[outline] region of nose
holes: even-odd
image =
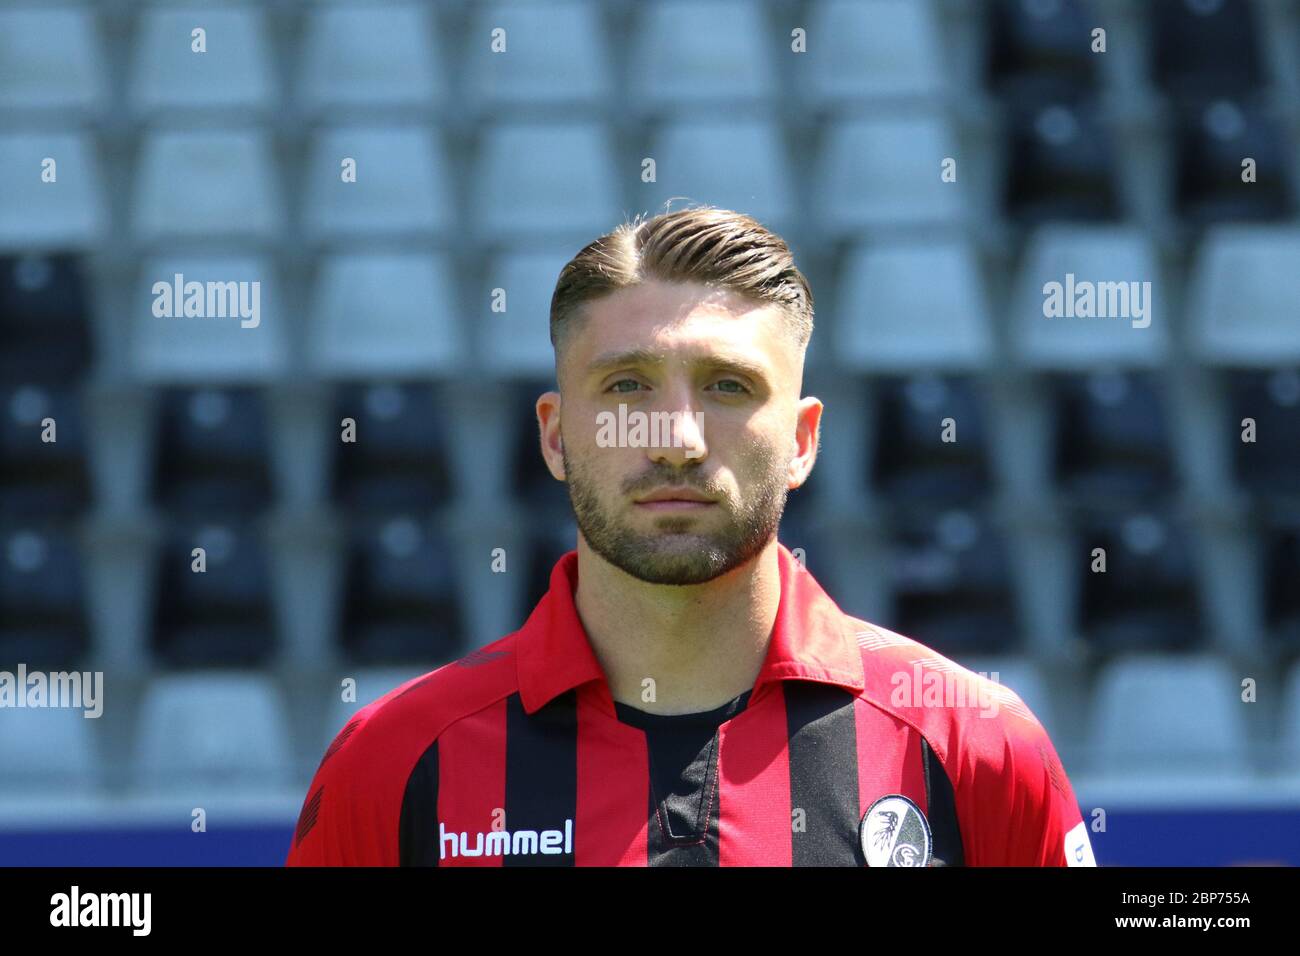
[[[707,457],[707,447],[704,436],[703,412],[696,410],[687,403],[671,409],[663,409],[652,412],[652,439],[648,444],[647,453],[652,461],[661,462],[677,467],[690,463],[699,463]]]

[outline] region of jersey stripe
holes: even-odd
[[[927,796],[926,815],[931,827],[934,844],[933,855],[941,865],[954,866],[964,866],[964,856],[955,804],[955,796],[951,781],[941,763],[926,740],[921,737],[921,749]]]
[[[478,842],[475,835],[502,828],[501,818],[506,806],[507,700],[502,699],[453,723],[439,737],[440,789],[437,815],[442,834],[440,860],[442,865],[501,866],[503,857],[499,855],[452,856],[451,843],[444,837],[450,833],[458,839],[463,832],[471,853]],[[510,822],[507,814],[504,826]]]
[[[576,866],[647,866],[649,819],[644,809],[649,796],[649,772],[645,736],[638,729],[609,720],[589,694],[578,694],[577,813],[575,820]]]
[[[719,729],[719,863],[723,866],[745,866],[749,865],[790,866],[792,854],[788,730],[783,694],[776,688],[771,692],[751,699],[747,708]]]
[[[863,862],[858,839],[859,808],[856,730],[854,710],[854,695],[841,688],[808,682],[789,681],[784,686],[788,727],[791,803],[798,825],[792,828],[792,864],[796,866],[861,866]]]
[[[526,713],[519,693],[511,694],[506,701],[506,759],[505,790],[506,828],[512,833],[522,830],[565,830],[566,821],[574,821],[577,811],[577,778],[578,730],[576,691],[572,690],[558,696],[530,716]],[[504,859],[505,866],[573,866],[575,854],[571,850],[557,854],[507,855]]]
[[[437,810],[439,783],[439,745],[436,739],[421,756],[409,776],[403,798],[399,820],[399,866],[439,866],[439,840]]]

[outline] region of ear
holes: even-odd
[[[538,398],[536,405],[541,451],[549,471],[557,480],[564,481],[566,477],[563,460],[563,440],[560,428],[560,411],[561,403],[560,394],[555,391],[547,391]]]
[[[801,400],[798,406],[796,424],[796,452],[789,465],[788,472],[789,488],[792,490],[801,486],[807,479],[814,465],[820,444],[820,424],[824,406],[817,398],[809,396]]]

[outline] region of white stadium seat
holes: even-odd
[[[0,110],[28,109],[44,113],[51,111],[91,111],[101,106],[106,84],[103,54],[91,13],[87,9],[67,8],[0,9]]]
[[[162,676],[151,683],[141,704],[134,759],[135,787],[144,792],[224,787],[261,789],[289,783],[294,777],[287,711],[278,689],[268,677],[259,673],[204,673]]]
[[[144,243],[154,244],[182,237],[230,237],[272,240],[281,233],[284,214],[271,147],[264,133],[248,130],[173,130],[148,134],[143,145],[135,199],[132,204],[134,229]]]
[[[299,80],[299,97],[309,111],[356,106],[430,106],[444,97],[446,90],[441,59],[434,41],[434,29],[430,9],[412,5],[348,5],[335,6],[319,5],[307,8]]]
[[[138,111],[149,113],[164,110],[186,113],[201,109],[256,110],[268,113],[276,96],[270,50],[261,13],[252,7],[172,9],[141,7],[142,22],[136,44],[130,83],[130,97]],[[192,30],[204,29],[206,52],[195,52]]]
[[[862,371],[893,373],[927,369],[974,370],[991,361],[993,348],[990,314],[983,282],[972,248],[960,239],[858,245],[844,259],[835,327],[836,353],[840,362]]]
[[[88,247],[103,237],[107,221],[98,154],[93,141],[86,135],[58,132],[0,134],[0,183],[4,184],[4,196],[0,203],[0,248],[18,248],[22,249]],[[54,181],[43,181],[44,169],[52,170]],[[55,161],[51,167],[45,163],[46,159]]]
[[[422,253],[363,253],[327,257],[316,280],[311,330],[307,337],[313,367],[330,377],[381,377],[406,374],[424,376],[456,368],[463,362],[463,347],[458,340],[459,314],[455,278],[445,256]]]

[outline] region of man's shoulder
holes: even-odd
[[[392,768],[415,762],[451,724],[490,706],[518,690],[515,652],[516,631],[431,671],[400,684],[361,709],[342,728],[322,759],[322,765],[337,754],[346,754],[350,763],[381,762]]]
[[[914,639],[858,618],[846,617],[862,654],[864,674],[863,699],[919,731],[946,765],[954,758],[988,756],[1000,759],[1008,744],[1036,749],[1047,740],[1046,730],[1015,690],[997,681],[997,675],[974,671]]]

